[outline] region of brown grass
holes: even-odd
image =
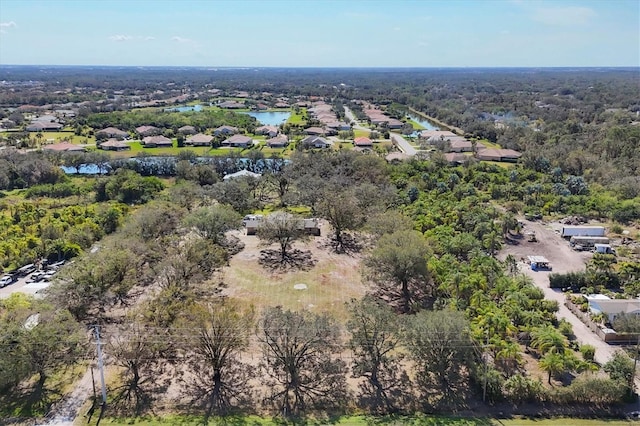
[[[326,312],[341,320],[346,319],[347,313],[345,303],[354,298],[360,298],[365,294],[365,288],[360,277],[359,256],[341,255],[330,253],[320,244],[324,237],[315,237],[307,242],[294,244],[295,249],[310,250],[316,263],[310,270],[291,270],[283,272],[273,272],[261,266],[258,262],[260,251],[266,247],[261,246],[258,237],[238,233],[236,234],[245,244],[244,250],[232,258],[229,265],[223,272],[224,282],[228,286],[223,294],[245,301],[259,309],[270,306],[281,306],[293,310],[308,309],[314,312]],[[296,284],[307,284],[307,290],[296,290],[292,287]]]

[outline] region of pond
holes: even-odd
[[[260,112],[248,112],[244,113],[256,118],[262,125],[278,126],[287,120],[291,116],[291,112],[285,111],[262,111]]]
[[[169,112],[186,112],[193,111],[197,112],[202,111],[203,107],[202,105],[198,104],[197,105],[189,106],[183,106],[172,108],[165,108],[164,111]]]
[[[441,130],[435,124],[428,121],[423,117],[417,115],[411,114],[407,114],[407,116],[421,125],[427,130]]]

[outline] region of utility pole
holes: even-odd
[[[483,394],[483,403],[487,402],[486,401],[487,386],[488,376],[488,355],[485,355],[483,350],[483,356],[485,363],[484,373]],[[489,345],[489,333],[487,329],[486,337],[486,341],[484,349],[488,349]]]
[[[102,404],[104,408],[106,405],[107,397],[105,380],[104,375],[104,367],[102,351],[102,344],[100,340],[100,336],[99,325],[95,325],[94,328],[96,339],[97,349],[98,363],[98,367],[100,371],[101,386],[102,394]]]
[[[636,370],[638,358],[638,352],[640,348],[640,333],[637,334],[637,339],[636,346],[634,354],[634,363],[633,374],[631,378],[631,383],[629,384],[630,390],[630,397],[633,397],[635,386]]]

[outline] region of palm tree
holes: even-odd
[[[543,354],[552,353],[564,353],[566,346],[566,338],[558,330],[548,324],[547,326],[535,328],[531,331],[532,338],[530,346]]]
[[[551,379],[552,375],[555,376],[565,371],[565,364],[563,355],[559,353],[553,352],[549,352],[540,360],[539,364],[540,368],[548,373],[548,383],[551,384]]]

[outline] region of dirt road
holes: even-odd
[[[47,421],[38,424],[38,426],[73,426],[75,419],[81,414],[80,409],[91,396],[93,387],[92,380],[91,369],[89,368],[78,382],[75,383],[74,390],[55,405],[47,415]]]
[[[525,237],[516,245],[508,245],[501,251],[501,260],[511,253],[517,260],[532,255],[544,256],[550,261],[553,271],[532,271],[528,264],[521,262],[519,263],[521,271],[532,278],[537,287],[542,289],[547,299],[556,300],[559,304],[558,318],[563,318],[572,324],[574,333],[578,341],[582,344],[590,344],[596,348],[595,359],[598,363],[603,364],[607,362],[618,348],[605,343],[564,305],[565,295],[559,290],[549,288],[549,274],[553,272],[563,273],[584,270],[585,264],[591,257],[591,253],[585,252],[577,252],[571,249],[568,243],[561,238],[559,232],[551,225],[547,225],[540,222],[524,221],[525,226],[522,232],[534,231],[538,242],[527,242]]]

